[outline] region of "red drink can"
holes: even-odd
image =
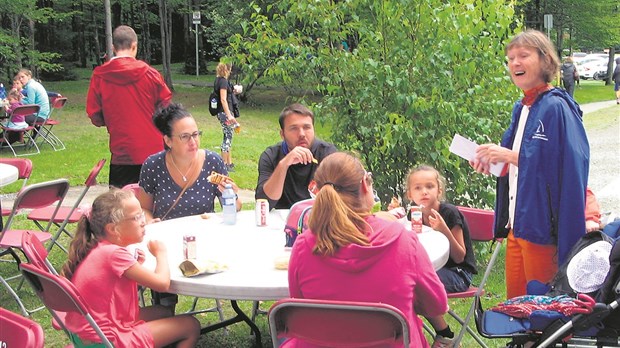
[[[420,207],[418,206],[414,206],[410,208],[411,223],[412,231],[416,233],[421,233],[422,231],[423,219],[422,211]]]
[[[183,245],[184,259],[196,259],[197,248],[196,245],[196,239],[194,235],[185,235],[183,238]]]
[[[267,218],[269,211],[269,204],[267,200],[265,199],[258,199],[256,200],[255,211],[255,215],[256,225],[259,226],[267,226]]]

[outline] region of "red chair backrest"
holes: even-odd
[[[50,181],[28,185],[21,189],[18,193],[15,199],[11,213],[5,223],[2,231],[8,230],[17,212],[23,209],[35,209],[49,206],[56,203],[56,208],[53,214],[50,218],[50,223],[55,216],[69,188],[69,181],[66,179],[59,179]],[[2,240],[3,232],[0,235],[0,241]]]
[[[61,109],[64,107],[67,102],[68,99],[65,97],[57,97],[51,102],[51,106],[52,108]]]
[[[40,268],[33,264],[21,263],[20,266],[22,273],[31,284],[33,288],[48,309],[64,312],[76,312],[85,315],[89,313],[89,308],[88,306],[75,287],[69,280],[63,277],[49,273],[47,270]]]
[[[96,179],[99,173],[103,167],[106,161],[106,159],[101,159],[93,168],[90,173],[85,182],[86,187],[87,186],[93,186],[97,183]]]
[[[410,338],[409,333],[409,326],[405,316],[400,310],[388,304],[378,303],[299,299],[290,298],[277,301],[271,308],[269,312],[269,321],[273,341],[283,337],[299,339],[309,343],[327,347],[358,347],[392,345],[400,343],[408,346]]]
[[[459,211],[463,214],[467,222],[471,239],[475,241],[492,241],[494,238],[494,212],[491,210],[486,210],[461,206],[458,206]]]
[[[140,191],[140,187],[138,183],[131,183],[133,184],[128,184],[123,187],[122,189],[124,190],[128,190],[133,191],[134,195],[137,197]]]
[[[23,105],[19,106],[14,109],[13,110],[11,114],[13,116],[17,115],[20,116],[28,116],[34,114],[38,114],[40,107],[39,105],[35,104],[26,104],[28,105]]]
[[[29,179],[33,169],[33,165],[31,160],[23,158],[0,158],[0,163],[8,164],[17,167],[19,175],[19,179]]]
[[[0,347],[4,347],[8,348],[13,347],[24,347],[35,348],[44,347],[44,333],[42,327],[34,321],[5,309],[0,307]]]
[[[39,239],[34,236],[33,232],[26,230],[22,234],[21,248],[30,263],[40,268],[47,269],[54,274],[55,270],[50,269],[46,261],[48,254],[48,252],[44,246]]]

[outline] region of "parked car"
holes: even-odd
[[[576,63],[577,70],[579,75],[580,79],[589,79],[594,77],[594,73],[602,70],[606,70],[606,67],[608,60],[604,58],[589,57],[582,60]],[[605,65],[605,69],[600,69],[600,65]]]
[[[595,66],[594,68],[597,69],[597,66],[599,70],[595,71],[593,75],[593,79],[596,80],[603,80],[607,78],[607,69],[608,65],[609,64],[605,63],[604,64]],[[617,64],[614,61],[611,72],[613,73],[614,69],[615,69]]]

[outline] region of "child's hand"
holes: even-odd
[[[157,240],[150,240],[148,243],[148,248],[150,253],[156,257],[160,254],[162,253],[166,253],[166,248],[165,244],[161,241]]]
[[[135,257],[137,261],[139,264],[143,264],[145,260],[145,254],[143,250],[141,249],[136,248],[135,251]]]
[[[434,209],[431,209],[429,217],[429,224],[431,228],[444,234],[449,233],[450,233],[450,231],[442,216]]]
[[[390,204],[388,206],[388,210],[391,210],[400,207],[400,202],[398,198],[396,197],[392,197]]]

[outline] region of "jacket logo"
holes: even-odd
[[[544,125],[541,120],[538,120],[539,124],[535,132],[535,133],[532,137],[532,139],[537,139],[541,140],[548,141],[548,139],[545,133],[545,129]]]

